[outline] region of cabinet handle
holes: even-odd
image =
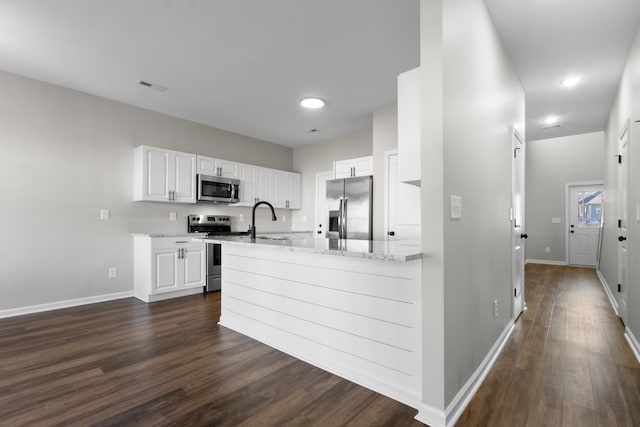
[[[186,241],[177,241],[174,243],[179,244],[184,244],[188,242]]]

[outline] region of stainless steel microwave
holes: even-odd
[[[227,203],[235,203],[239,202],[240,181],[236,179],[198,174],[197,179],[197,187],[198,201],[220,202]]]

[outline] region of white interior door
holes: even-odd
[[[412,240],[419,239],[421,230],[420,224],[421,212],[421,196],[420,187],[405,183],[399,181],[398,168],[398,154],[396,150],[385,152],[385,202],[386,224],[385,235],[387,240]]]
[[[601,222],[603,198],[603,189],[602,185],[571,185],[569,188],[569,204],[568,208],[569,228],[568,232],[569,248],[569,264],[592,267],[596,267],[598,259],[598,248]]]
[[[334,179],[334,171],[329,171],[327,172],[321,172],[316,174],[316,208],[315,225],[316,237],[326,237],[326,231],[329,224],[325,224],[327,215],[326,198],[326,184],[327,180]]]
[[[627,323],[627,308],[628,266],[628,244],[627,239],[628,233],[627,229],[628,225],[628,169],[629,137],[629,126],[627,122],[620,136],[618,142],[618,214],[618,291],[617,295],[618,303],[618,310],[620,317],[625,324]]]
[[[525,159],[524,144],[522,139],[514,128],[512,140],[512,243],[513,267],[512,271],[513,281],[513,315],[514,319],[518,317],[525,307],[524,296],[524,240],[528,237],[524,231],[524,187],[525,183],[524,176]]]

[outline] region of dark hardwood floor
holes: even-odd
[[[94,425],[195,426],[333,426],[350,425],[373,426],[421,426],[414,418],[415,410],[293,358],[244,336],[217,325],[220,313],[219,294],[192,296],[148,305],[132,298],[0,320],[0,426]]]
[[[225,426],[420,426],[413,418],[417,411],[300,361],[218,325],[220,296],[212,293],[150,304],[128,299],[0,320],[0,426],[94,425]],[[526,298],[529,309],[522,315],[495,366],[456,425],[460,426],[640,426],[640,368],[623,337],[623,327],[615,316],[593,270],[529,264],[526,269]]]
[[[480,389],[458,421],[457,426],[640,426],[640,366],[623,336],[624,327],[616,316],[596,275],[595,270],[571,267],[528,264],[526,268],[526,301],[529,308],[520,317],[507,344]]]

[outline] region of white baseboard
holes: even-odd
[[[127,291],[123,292],[101,295],[75,299],[37,305],[0,310],[0,318],[4,318],[18,316],[35,313],[83,305],[133,297],[133,291]]]
[[[611,291],[611,290],[602,274],[601,273],[597,268],[596,272],[599,279],[611,304],[613,308],[616,315],[617,316],[619,316],[618,309],[618,305],[617,301]]]
[[[524,264],[530,264],[528,263],[537,264],[555,265],[566,266],[568,262],[564,261],[542,260],[532,259],[526,259]]]
[[[422,403],[419,407],[419,411],[415,418],[418,421],[431,427],[446,427],[446,416],[445,411],[439,410],[430,406],[426,404]]]
[[[445,410],[446,422],[446,426],[454,426],[457,421],[475,394],[490,371],[505,345],[514,327],[514,322],[512,319],[507,325],[491,349],[482,362]]]
[[[624,335],[632,350],[638,362],[640,363],[640,344],[631,331],[628,327],[627,328],[626,326]]]

